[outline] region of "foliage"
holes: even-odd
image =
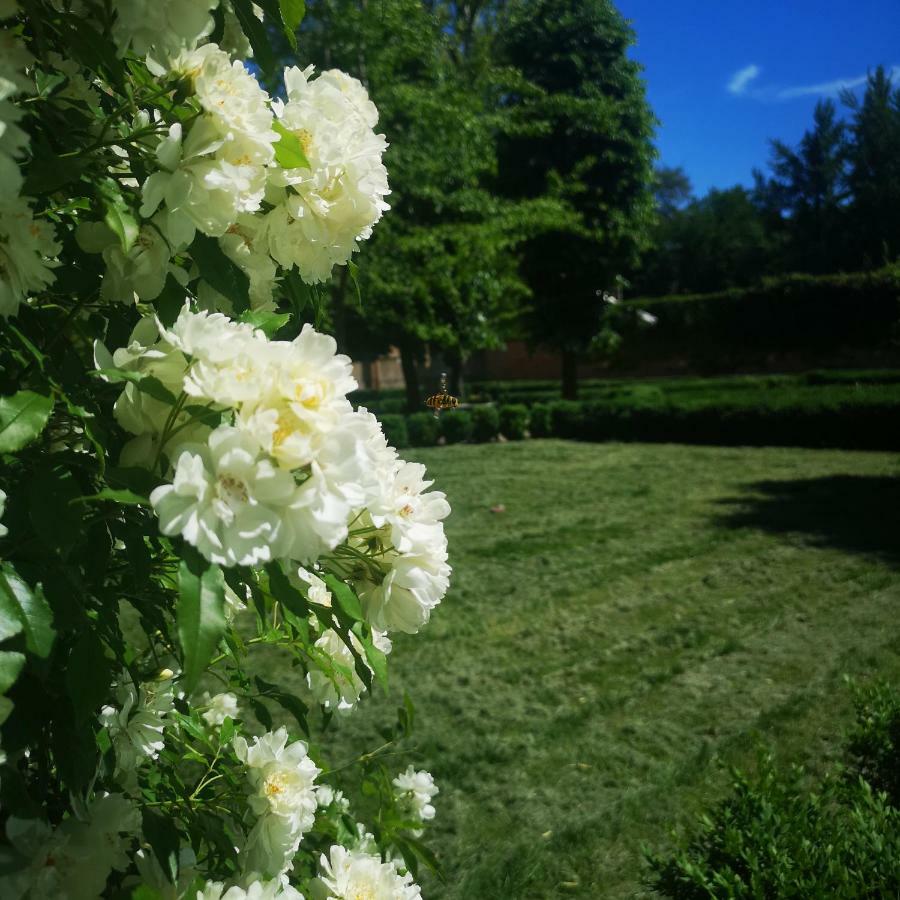
[[[500,429],[499,411],[493,404],[483,404],[472,407],[471,411],[472,431],[472,439],[480,443],[492,441],[498,436]]]
[[[739,370],[765,360],[770,353],[787,351],[804,354],[810,359],[843,348],[874,348],[886,346],[892,339],[900,311],[900,270],[895,266],[868,272],[827,276],[791,275],[765,280],[757,286],[708,294],[685,295],[635,300],[634,304],[657,318],[654,328],[627,330],[623,353],[643,358],[688,357],[692,366],[706,372]]]
[[[733,775],[733,796],[701,820],[701,830],[689,847],[670,859],[655,859],[653,888],[665,897],[689,900],[717,896],[739,898],[767,896],[789,898],[823,897],[846,898],[890,896],[900,890],[900,813],[863,779],[847,786],[831,778],[813,791],[807,785],[801,769],[783,775],[774,768],[771,756],[761,760],[759,773],[752,780],[737,772]]]
[[[889,730],[898,720],[900,696],[883,683],[857,697],[857,729],[847,750],[857,762],[857,773],[831,773],[818,785],[810,784],[810,777],[799,767],[780,772],[771,754],[762,754],[753,777],[734,771],[731,795],[700,819],[699,828],[687,847],[670,857],[650,855],[653,888],[664,896],[686,900],[709,897],[823,897],[846,898],[891,896],[900,889],[900,810],[880,785],[887,782],[896,787],[896,753],[892,750]]]
[[[449,410],[442,414],[440,418],[442,435],[448,444],[460,443],[471,439],[473,431],[472,415],[466,410]]]
[[[3,838],[0,896],[20,898],[260,898],[298,900],[300,890],[343,898],[381,891],[405,900],[420,898],[415,873],[437,861],[420,838],[435,812],[430,774],[394,768],[398,744],[411,733],[412,705],[405,700],[374,749],[332,759],[327,728],[388,680],[389,631],[419,632],[448,588],[444,497],[388,446],[377,419],[351,407],[352,363],[311,323],[323,320],[322,282],[353,270],[352,255],[382,217],[387,184],[376,112],[362,84],[336,69],[319,75],[292,66],[277,74],[269,36],[279,32],[293,45],[303,2],[85,0],[78,4],[32,1],[0,4],[0,358],[0,774]],[[282,674],[261,678],[261,661],[289,661],[302,683],[287,690]],[[275,103],[242,60],[253,54],[255,71],[284,94]]]
[[[529,408],[523,404],[504,404],[499,407],[499,422],[500,432],[509,440],[520,440],[524,438],[529,425]]]
[[[430,412],[414,413],[407,417],[406,421],[410,445],[416,447],[433,446],[437,443],[441,433],[440,421]]]
[[[868,686],[855,688],[855,703],[856,721],[848,736],[847,750],[850,776],[863,779],[877,792],[885,792],[892,807],[900,809],[900,693],[884,682],[877,682]]]
[[[626,55],[635,34],[609,0],[524,0],[508,4],[497,38],[498,55],[521,75],[521,81],[503,97],[518,129],[504,137],[499,150],[500,188],[513,197],[560,199],[569,213],[568,221],[544,230],[523,246],[522,273],[532,293],[525,326],[532,341],[559,349],[569,356],[585,349],[600,326],[604,291],[613,289],[616,277],[635,263],[646,242],[653,215],[652,174],[654,120],[645,99],[639,66]],[[575,396],[574,368],[568,366],[564,394]]]
[[[551,436],[552,432],[552,420],[551,405],[544,403],[534,403],[529,410],[529,425],[531,436],[538,438]]]
[[[410,446],[410,440],[408,432],[408,423],[407,418],[400,414],[382,414],[380,420],[386,437],[391,444],[399,449]]]

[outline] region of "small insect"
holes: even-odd
[[[459,406],[459,399],[451,395],[447,392],[447,378],[446,373],[442,373],[440,393],[429,396],[425,401],[425,405],[434,410],[434,417],[438,418],[441,410],[452,409]]]

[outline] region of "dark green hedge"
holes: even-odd
[[[655,325],[627,335],[623,345],[627,357],[650,358],[674,354],[688,358],[701,369],[732,370],[737,362],[778,352],[798,352],[811,356],[845,348],[877,348],[889,345],[900,317],[900,265],[868,272],[823,276],[796,274],[766,280],[754,287],[700,295],[685,295],[631,300],[627,302],[658,317]]]

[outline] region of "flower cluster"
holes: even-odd
[[[303,4],[222,0],[0,0],[0,316],[23,315],[0,341],[0,368],[19,392],[2,400],[5,425],[0,517],[4,585],[29,616],[7,616],[0,631],[4,667],[0,702],[6,855],[0,876],[0,897],[84,900],[137,895],[176,900],[420,900],[415,861],[434,862],[416,839],[433,815],[434,779],[412,767],[392,779],[386,748],[410,733],[411,709],[405,703],[387,744],[348,763],[328,759],[323,733],[334,712],[350,713],[385,675],[393,631],[418,632],[448,590],[450,572],[443,521],[451,509],[420,466],[401,460],[374,416],[352,404],[353,368],[332,337],[297,321],[300,294],[345,265],[385,212],[388,187],[377,111],[361,82],[338,70],[284,69],[284,99],[272,99],[246,61],[252,41],[261,63],[268,32],[279,27],[293,43]],[[277,651],[272,668],[248,665],[249,654]],[[356,812],[349,789],[360,782],[367,802]],[[276,660],[291,661],[299,676],[288,683]]]
[[[24,115],[21,108],[12,102],[14,98],[33,89],[30,80],[25,77],[25,70],[34,60],[13,30],[0,27],[0,316],[5,318],[16,314],[21,303],[33,293],[44,289],[55,280],[51,269],[56,263],[54,259],[61,249],[51,224],[34,217],[31,198],[19,195],[24,182],[18,165],[28,147],[29,137],[19,124]]]

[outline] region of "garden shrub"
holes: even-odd
[[[648,854],[652,887],[663,896],[684,900],[717,897],[740,898],[876,898],[900,896],[900,808],[897,804],[900,695],[888,685],[880,684],[855,692],[856,722],[845,747],[848,764],[817,782],[797,766],[779,772],[770,755],[762,755],[754,777],[734,771],[731,794],[699,819],[698,830],[685,846],[670,855]]]
[[[499,409],[499,422],[500,432],[509,440],[520,440],[525,437],[529,422],[529,414],[528,407],[520,403],[502,405]]]
[[[441,414],[440,421],[442,434],[448,444],[464,442],[472,438],[473,425],[470,413],[466,410],[450,410]]]
[[[489,442],[498,436],[500,428],[500,420],[497,408],[492,405],[474,406],[471,411],[472,423],[472,439],[477,442]]]
[[[423,412],[410,415],[406,418],[409,445],[415,447],[437,445],[441,432],[440,420],[431,413]]]
[[[877,683],[862,689],[857,689],[855,693],[856,722],[848,737],[847,748],[851,773],[868,781],[875,790],[885,792],[893,806],[900,809],[900,693],[883,683]]]
[[[764,757],[754,778],[734,772],[732,794],[701,819],[698,832],[688,846],[669,857],[650,856],[653,889],[664,896],[681,900],[699,900],[713,897],[750,898],[877,898],[897,896],[900,891],[900,812],[862,778],[849,783],[833,776],[820,785],[811,787],[803,770],[795,767],[783,774],[774,767],[771,757]]]
[[[389,444],[397,449],[402,449],[410,446],[407,424],[407,418],[402,415],[394,414],[388,414],[380,417],[383,430]]]
[[[575,439],[588,439],[585,430],[585,405],[576,401],[556,401],[550,405],[550,411],[553,436]]]
[[[550,405],[545,403],[537,403],[530,408],[529,413],[529,429],[531,436],[535,438],[548,437],[552,435],[553,431],[552,411]]]

